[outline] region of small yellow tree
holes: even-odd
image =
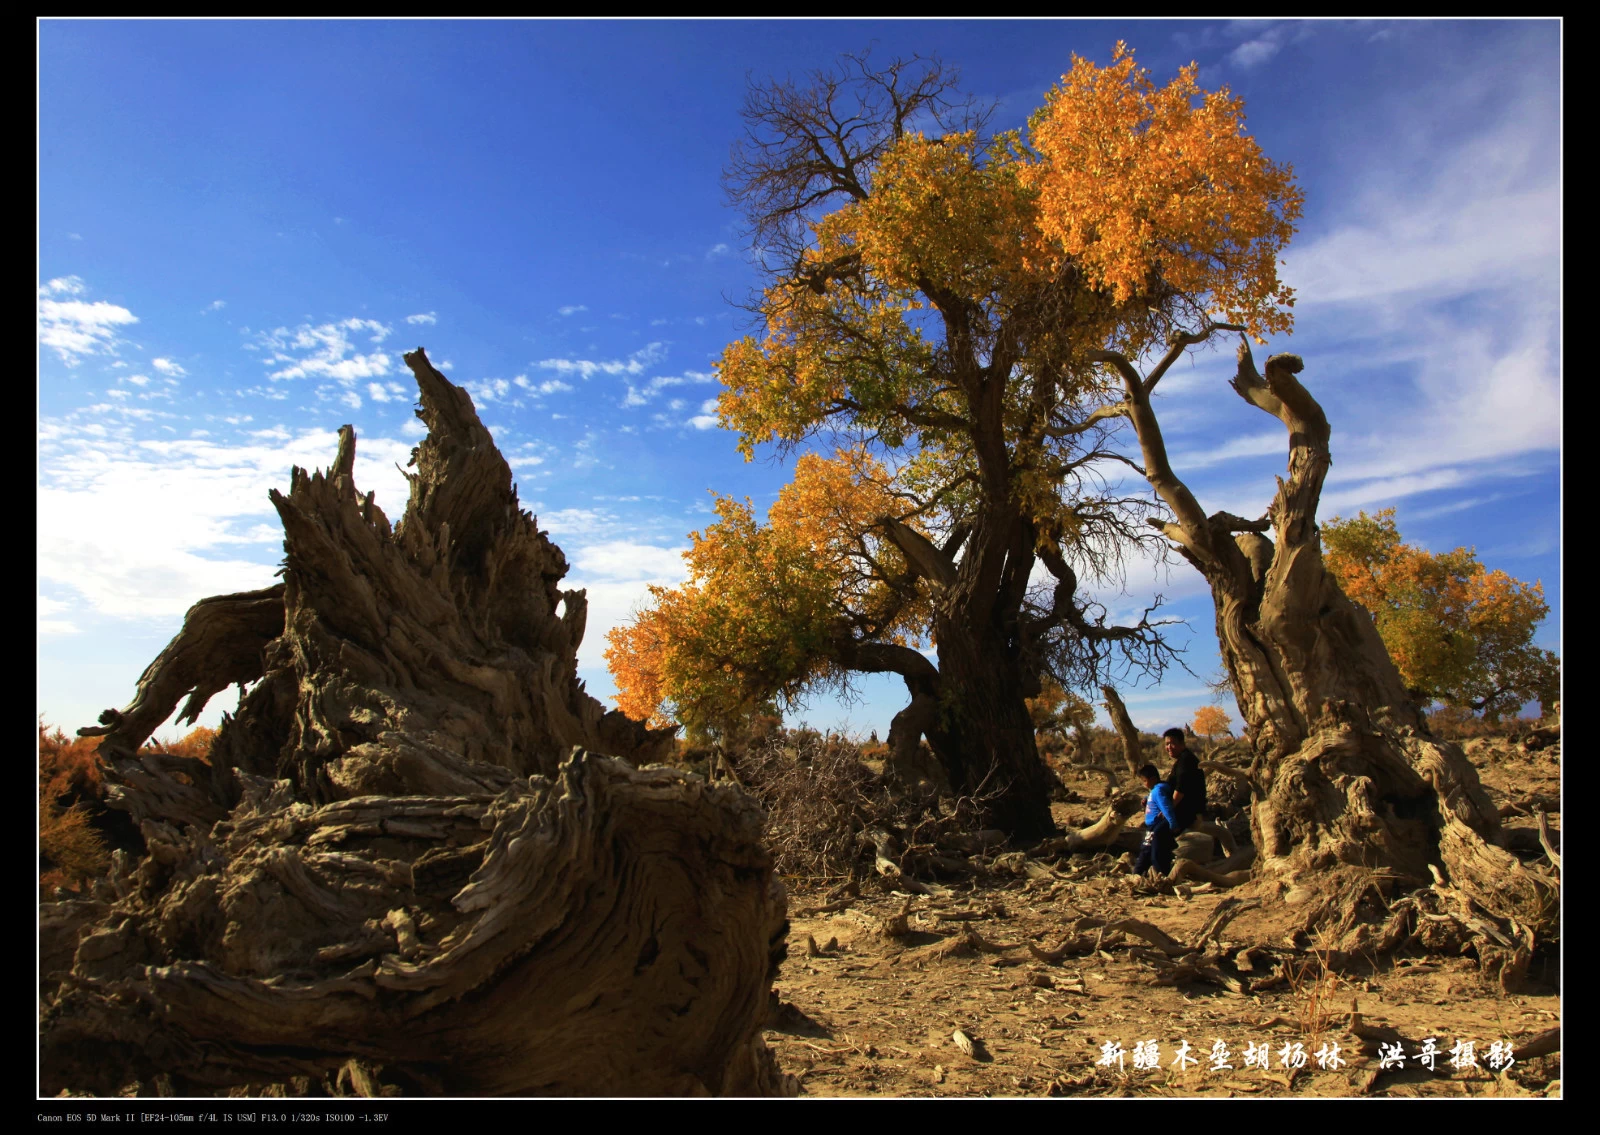
[[[1214,705],[1207,705],[1196,710],[1193,721],[1190,727],[1195,734],[1210,739],[1218,736],[1231,734],[1231,725],[1229,716],[1221,707]]]
[[[1532,644],[1533,632],[1549,611],[1540,582],[1521,582],[1502,571],[1485,569],[1471,548],[1435,553],[1403,543],[1391,508],[1345,520],[1335,517],[1322,526],[1326,564],[1348,596],[1372,615],[1382,639],[1408,687],[1419,699],[1483,713],[1491,723],[1534,699],[1547,708],[1559,697],[1560,663],[1555,653]]]

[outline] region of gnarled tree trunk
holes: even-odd
[[[1021,673],[1020,659],[992,634],[944,625],[936,632],[941,682],[954,693],[942,704],[938,721],[927,732],[929,743],[958,792],[981,799],[988,822],[1022,844],[1057,834],[1049,808],[1052,786],[1049,771],[1038,753],[1034,727],[1024,699],[1031,686],[1036,693],[1037,677]]]
[[[352,482],[355,436],[347,426],[327,474],[294,470],[288,494],[270,494],[285,527],[285,582],[271,589],[203,600],[141,679],[133,703],[102,715],[100,733],[111,802],[141,823],[143,855],[122,854],[92,900],[64,904],[47,919],[40,1088],[108,1091],[164,1072],[179,1091],[199,1092],[291,1081],[305,1090],[493,1094],[767,1094],[783,1087],[760,1035],[787,927],[783,892],[760,840],[762,813],[744,793],[660,768],[636,769],[672,740],[604,709],[575,676],[585,597],[557,586],[568,569],[562,554],[519,507],[508,469],[464,392],[444,379],[419,350],[405,356],[418,381],[428,436],[414,453],[407,514],[396,528]],[[185,696],[189,720],[226,684],[256,682],[226,718],[207,761],[139,754],[139,747]]]
[[[1495,920],[1513,941],[1554,927],[1557,885],[1503,850],[1498,819],[1460,747],[1431,738],[1420,709],[1410,699],[1370,617],[1347,599],[1323,563],[1315,512],[1329,464],[1330,429],[1321,407],[1296,378],[1303,365],[1296,355],[1273,355],[1260,375],[1246,343],[1241,345],[1233,388],[1242,398],[1283,422],[1288,432],[1289,466],[1266,516],[1254,522],[1220,512],[1208,516],[1171,468],[1148,396],[1182,350],[1222,327],[1176,337],[1166,357],[1144,377],[1121,355],[1101,353],[1124,377],[1126,412],[1137,430],[1149,481],[1174,514],[1171,522],[1157,523],[1182,556],[1204,575],[1213,593],[1218,641],[1254,751],[1252,829],[1259,854],[1257,874],[1283,884],[1291,901],[1316,896],[1342,932],[1352,931],[1350,908],[1371,882],[1425,887],[1440,868],[1472,909]]]

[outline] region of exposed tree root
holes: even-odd
[[[270,493],[286,530],[284,583],[274,588],[202,601],[141,679],[132,703],[101,717],[110,802],[139,821],[144,853],[117,852],[92,901],[59,904],[42,918],[41,1092],[108,1091],[160,1075],[187,1093],[318,1082],[362,1095],[388,1089],[444,1094],[764,1094],[785,1090],[760,1035],[786,930],[784,894],[761,842],[762,810],[742,790],[589,752],[648,760],[672,739],[605,710],[575,676],[586,611],[583,593],[558,589],[567,562],[518,504],[508,469],[465,394],[432,368],[420,350],[405,356],[418,381],[427,436],[415,452],[407,514],[396,528],[353,482],[355,435],[347,426],[328,472],[293,471],[288,494]],[[225,685],[258,681],[225,720],[206,762],[138,750],[183,698],[190,719]]]

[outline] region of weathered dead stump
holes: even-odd
[[[109,1091],[165,1073],[181,1093],[281,1082],[317,1083],[327,1092],[376,1090],[380,1081],[413,1094],[766,1094],[782,1087],[760,1033],[786,930],[784,895],[760,840],[762,814],[749,796],[662,768],[634,768],[671,743],[589,698],[576,676],[576,649],[584,630],[584,594],[557,589],[567,563],[518,503],[508,469],[465,395],[415,351],[405,357],[419,384],[428,436],[413,454],[410,504],[396,528],[352,482],[355,434],[346,426],[328,473],[294,470],[288,494],[270,494],[286,529],[284,583],[271,589],[203,600],[142,678],[132,704],[101,716],[109,797],[141,823],[143,855],[120,854],[92,901],[57,904],[45,919],[40,1089]],[[226,717],[207,762],[137,751],[184,697],[190,719],[225,685],[254,683],[234,716]]]
[[[1172,518],[1149,520],[1205,578],[1212,593],[1219,647],[1254,756],[1248,775],[1256,880],[1265,890],[1307,907],[1306,930],[1317,930],[1337,953],[1372,955],[1407,941],[1416,916],[1450,919],[1469,930],[1485,972],[1512,986],[1540,940],[1549,940],[1559,927],[1559,880],[1506,851],[1499,820],[1460,746],[1430,737],[1423,709],[1414,703],[1370,616],[1350,601],[1324,563],[1317,517],[1322,489],[1331,464],[1331,428],[1322,407],[1297,377],[1305,366],[1299,355],[1274,354],[1259,372],[1242,336],[1232,388],[1243,400],[1284,424],[1288,465],[1265,515],[1252,520],[1221,511],[1208,514],[1172,467],[1150,398],[1155,385],[1187,348],[1238,326],[1210,323],[1195,333],[1173,332],[1166,356],[1143,376],[1127,358],[1107,350],[1093,354],[1121,374],[1147,477]],[[1426,890],[1391,904],[1396,892]]]

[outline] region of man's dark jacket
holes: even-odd
[[[1166,781],[1173,791],[1181,793],[1183,798],[1175,803],[1178,824],[1176,830],[1180,832],[1187,829],[1201,813],[1207,810],[1205,774],[1194,754],[1185,747],[1176,757],[1172,770]]]

